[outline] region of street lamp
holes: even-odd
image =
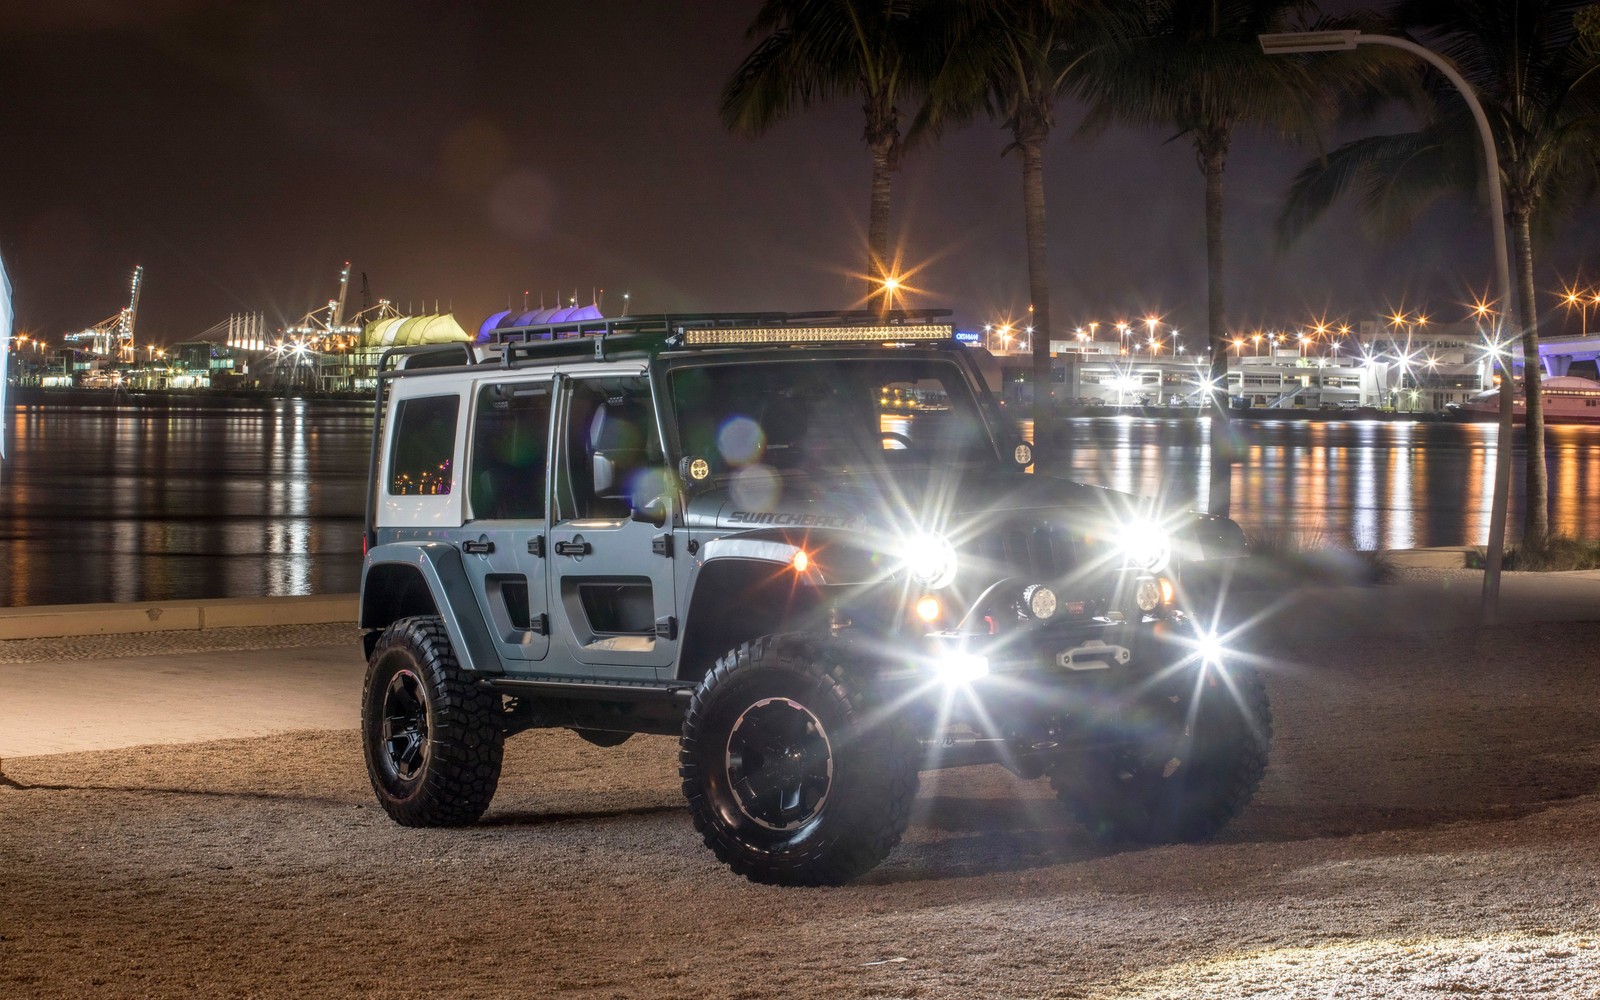
[[[1572,307],[1579,307],[1581,325],[1580,336],[1587,336],[1587,313],[1591,303],[1586,293],[1578,290],[1574,287],[1566,291],[1563,302],[1569,314]],[[1600,305],[1600,291],[1596,291],[1592,302]]]
[[[1484,111],[1473,90],[1446,58],[1408,39],[1385,35],[1369,35],[1357,30],[1344,30],[1265,34],[1258,36],[1263,52],[1269,55],[1350,51],[1363,44],[1386,46],[1406,51],[1428,62],[1457,88],[1477,122],[1483,149],[1494,239],[1494,258],[1504,312],[1509,313],[1512,304],[1501,176],[1494,137]],[[1482,596],[1482,614],[1486,624],[1496,623],[1509,489],[1513,407],[1510,364],[1503,363],[1502,372],[1494,488],[1487,559]]]

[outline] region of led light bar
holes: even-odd
[[[946,323],[902,325],[822,327],[779,327],[686,329],[683,333],[685,344],[691,346],[734,344],[831,343],[836,342],[894,342],[951,340],[954,335],[954,328]]]

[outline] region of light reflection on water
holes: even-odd
[[[60,405],[16,407],[10,418],[7,460],[0,470],[0,603],[18,605],[349,592],[359,587],[361,513],[370,429],[370,406],[278,400],[213,407],[161,409]]]
[[[1237,420],[1241,459],[1232,474],[1232,516],[1252,532],[1285,532],[1363,549],[1487,543],[1498,433],[1495,425],[1401,421]],[[1142,495],[1164,495],[1170,502],[1205,508],[1211,436],[1207,422],[1121,416],[1069,420],[1072,478]],[[1551,494],[1551,527],[1558,534],[1600,539],[1600,425],[1548,427],[1546,452]],[[1508,534],[1514,538],[1523,515],[1525,435],[1519,427],[1513,440],[1513,478]],[[1023,421],[1022,432],[1031,438],[1031,422]]]
[[[10,458],[0,470],[0,601],[11,605],[351,592],[359,586],[361,514],[370,436],[370,408],[363,405],[270,401],[219,408],[153,409],[58,406],[16,407],[9,421]],[[1289,531],[1363,548],[1482,543],[1487,539],[1496,431],[1493,424],[1240,420],[1240,461],[1233,473],[1233,515],[1252,531]],[[1072,477],[1203,509],[1208,481],[1209,429],[1204,422],[1132,417],[1069,420]],[[1553,528],[1560,533],[1600,539],[1600,427],[1550,427],[1548,443]],[[1521,520],[1522,476],[1513,475],[1512,533]],[[1514,458],[1524,455],[1519,431]]]

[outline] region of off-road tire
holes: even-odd
[[[1249,666],[1229,666],[1226,678],[1214,667],[1207,668],[1196,683],[1196,671],[1187,671],[1128,707],[1111,737],[1137,737],[1137,745],[1091,749],[1051,768],[1049,781],[1063,805],[1098,841],[1149,844],[1205,841],[1213,837],[1238,815],[1254,796],[1267,767],[1271,734],[1270,706],[1260,674]],[[1199,697],[1192,724],[1185,724],[1194,698]]]
[[[439,616],[423,616],[396,620],[381,634],[369,659],[362,704],[362,735],[369,777],[380,804],[398,824],[415,827],[456,826],[474,823],[488,807],[496,790],[504,752],[498,697],[477,685],[474,676],[460,667]],[[413,748],[415,772],[403,775],[404,764],[396,760],[384,736],[386,695],[396,683],[419,696],[425,723],[419,748]]]
[[[894,718],[871,719],[872,695],[864,678],[853,674],[840,644],[830,639],[792,634],[765,637],[742,645],[721,658],[696,689],[684,723],[680,745],[680,778],[695,826],[718,859],[753,882],[794,886],[838,885],[850,881],[878,865],[898,843],[907,825],[917,786],[917,748],[909,730]],[[776,711],[774,704],[787,716],[817,722],[830,766],[825,793],[813,806],[796,805],[798,826],[787,830],[762,825],[742,802],[736,785],[746,756],[732,752],[753,712]]]

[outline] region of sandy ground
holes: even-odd
[[[996,767],[925,775],[917,816],[904,844],[870,876],[845,889],[799,890],[752,886],[721,869],[696,839],[676,789],[674,741],[641,736],[614,750],[593,749],[566,732],[525,734],[510,741],[502,789],[483,825],[460,831],[416,831],[393,826],[372,800],[354,731],[337,731],[6,760],[0,790],[0,997],[305,995],[309,996],[878,997],[1600,997],[1600,624],[1389,636],[1281,647],[1269,680],[1278,729],[1271,772],[1253,807],[1214,844],[1116,852],[1096,846],[1060,812],[1043,782],[1021,783]]]

